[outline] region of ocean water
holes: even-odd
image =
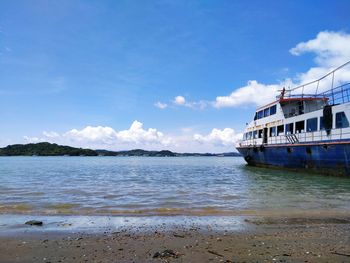
[[[182,158],[120,157],[0,157],[0,214],[18,214],[67,215],[135,215],[145,216],[152,215],[249,215],[275,213],[294,213],[345,212],[350,211],[350,178],[333,177],[311,174],[248,167],[241,157],[186,157]]]

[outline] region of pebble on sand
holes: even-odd
[[[42,221],[34,220],[30,220],[26,222],[25,223],[25,224],[30,225],[38,226],[42,226],[43,224],[43,222]]]

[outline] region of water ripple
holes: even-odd
[[[179,158],[153,158],[83,157],[1,157],[0,162],[0,213],[87,214],[194,214],[218,214],[255,213],[261,211],[297,210],[302,211],[318,211],[325,210],[350,211],[350,178],[341,178],[248,167],[241,158],[215,158],[211,157]]]

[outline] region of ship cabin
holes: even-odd
[[[248,124],[243,135],[243,140],[239,143],[239,147],[282,144],[308,143],[318,141],[333,140],[350,139],[350,133],[349,123],[350,113],[350,102],[337,104],[329,103],[329,98],[320,96],[313,96],[297,95],[285,98],[282,96],[275,101],[256,110],[254,120]]]

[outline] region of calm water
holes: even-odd
[[[280,211],[350,211],[350,179],[305,174],[247,167],[242,158],[217,158],[211,157],[187,158],[81,157],[0,157],[0,213],[5,214],[21,213],[26,214],[40,214],[111,215],[165,215],[169,214],[196,215],[229,214],[236,215]]]

